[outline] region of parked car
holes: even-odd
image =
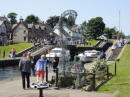
[[[93,61],[94,58],[93,57],[89,57],[85,55],[85,56],[86,58],[86,62],[90,62]],[[78,54],[78,56],[80,59],[83,55],[84,57],[84,55],[85,54],[82,53]]]
[[[63,59],[70,60],[70,51],[64,48],[55,48],[51,50],[49,54],[46,55],[47,59],[50,61],[52,61],[54,58],[56,53],[56,57],[57,57],[61,58],[66,57]]]
[[[92,50],[88,50],[84,52],[87,57],[97,57],[100,53],[100,51]]]

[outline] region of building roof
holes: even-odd
[[[0,21],[0,27],[2,25],[4,21]]]
[[[35,26],[35,29],[39,29],[40,27],[41,26],[37,24],[33,26]]]
[[[28,30],[34,29],[35,31],[35,29],[38,30],[46,30],[46,29],[50,31],[52,30],[50,26],[49,25],[41,24],[42,23],[38,24],[30,23],[26,23],[22,21],[23,22],[19,22],[19,23],[12,26],[12,30],[15,30],[19,24],[23,24],[27,29]]]
[[[10,31],[11,30],[11,26],[9,20],[8,21],[7,17],[3,16],[2,18],[0,15],[0,21],[3,21],[6,27],[7,31]]]
[[[4,21],[9,20],[5,17],[1,17],[0,15],[0,21]]]
[[[41,30],[45,30],[47,28],[43,25],[40,26]]]
[[[31,28],[29,29],[33,28],[33,24],[23,24],[28,26],[26,27],[29,28]]]

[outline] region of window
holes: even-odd
[[[1,32],[5,32],[5,27],[3,25],[1,28]]]
[[[24,41],[26,41],[26,36],[24,36]]]

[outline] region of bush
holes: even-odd
[[[75,79],[77,79],[73,76],[67,76],[63,77],[60,77],[58,84],[59,82],[59,86],[63,87],[67,87],[71,86],[75,84]]]
[[[102,71],[106,72],[107,68],[107,66],[106,61],[102,61],[101,63],[101,61],[97,61],[95,65],[94,64],[93,72],[94,70],[97,71]]]

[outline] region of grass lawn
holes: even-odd
[[[85,46],[82,44],[78,44],[77,47],[92,47],[98,43],[100,41],[98,40],[92,40],[87,44],[85,44]]]
[[[108,93],[112,93],[116,91],[117,89],[120,93],[117,95],[115,96],[118,97],[130,97],[130,45],[127,45],[125,50],[124,51],[122,56],[121,57],[119,62],[117,62],[117,76],[113,77],[111,80],[101,87],[100,87],[98,91],[101,92]],[[111,65],[110,68],[111,72],[114,72],[114,65]]]
[[[16,52],[17,53],[21,51],[25,50],[25,49],[30,47],[34,45],[31,43],[20,43],[18,44],[11,45],[5,46],[0,46],[0,58],[4,57],[3,56],[3,52],[5,48],[5,57],[7,58],[9,54],[9,51],[13,48],[15,48]]]

